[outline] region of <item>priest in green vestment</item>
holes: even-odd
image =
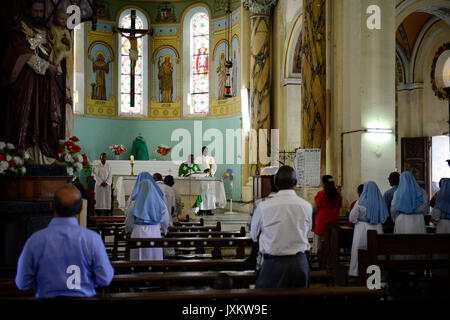
[[[194,162],[194,155],[190,153],[189,157],[189,161],[187,162],[182,163],[179,168],[178,175],[179,176],[187,177],[191,175],[192,173],[197,172],[202,172],[202,171],[198,165]],[[198,211],[199,206],[202,201],[202,199],[201,195],[198,195],[197,199],[192,208],[197,209],[194,211]]]
[[[130,154],[130,155],[134,155],[134,159],[137,160],[149,160],[149,156],[147,147],[145,139],[141,136],[137,136],[133,142],[132,147]]]

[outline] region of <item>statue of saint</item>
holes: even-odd
[[[96,55],[95,61],[91,56],[90,59],[93,63],[93,71],[96,75],[95,77],[96,81],[94,87],[93,85],[92,99],[102,100],[106,100],[106,88],[105,75],[109,73],[109,64],[113,59],[109,61],[105,61],[105,56],[103,52],[99,51]]]
[[[52,47],[48,39],[48,30],[45,25],[44,13],[45,9],[43,0],[33,0],[28,3],[25,14],[25,19],[10,32],[1,67],[2,83],[6,88],[7,95],[0,125],[1,134],[0,141],[12,143],[17,147],[19,153],[29,152],[35,164],[52,164],[58,156],[58,142],[63,121],[61,111],[64,102],[56,86],[56,76],[59,68],[49,60],[52,52]]]
[[[165,103],[173,103],[173,81],[172,77],[173,71],[173,65],[171,61],[171,56],[165,56],[163,64],[161,61],[161,56],[158,62],[158,70],[159,68],[158,76],[159,82],[160,98],[160,102]]]

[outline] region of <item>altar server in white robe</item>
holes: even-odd
[[[205,213],[208,215],[213,215],[211,210],[216,208],[216,199],[214,190],[212,190],[213,184],[202,183],[202,188],[201,193],[202,201],[199,207],[199,215],[203,215]],[[195,161],[199,166],[202,171],[209,176],[210,170],[210,163],[211,165],[211,174],[213,177],[217,169],[217,166],[213,157],[208,155],[208,149],[205,145],[202,148],[202,156],[196,158]]]
[[[358,276],[358,249],[367,249],[367,230],[376,230],[379,235],[383,233],[382,223],[389,217],[389,214],[386,203],[378,187],[374,181],[365,182],[362,194],[355,204],[349,216],[349,221],[355,224],[353,236],[349,274],[351,276]]]
[[[110,165],[106,161],[106,153],[102,153],[100,158],[101,162],[99,165],[95,165],[93,170],[93,174],[95,181],[95,210],[111,210],[111,195],[112,175],[112,171]]]
[[[391,215],[395,224],[394,229],[394,233],[400,234],[417,233],[426,233],[426,229],[424,219],[424,214],[427,214],[429,210],[429,201],[427,193],[419,186],[411,172],[406,171],[401,174],[399,186],[394,194],[391,206]]]
[[[126,231],[132,229],[130,238],[161,238],[161,230],[166,235],[170,220],[167,208],[163,200],[163,196],[162,192],[149,174],[143,178],[134,188],[130,198],[132,199],[129,205],[126,209]],[[130,261],[153,260],[163,260],[163,252],[162,248],[143,248],[141,249],[132,249],[130,252]]]
[[[205,145],[202,148],[202,154],[199,158],[198,156],[195,160],[195,163],[198,164],[201,170],[209,175],[210,167],[210,163],[212,163],[212,176],[214,176],[217,169],[217,165],[216,165],[214,157],[208,155],[208,149]]]
[[[445,178],[440,181],[440,190],[437,196],[434,207],[431,212],[431,216],[433,223],[437,224],[436,229],[436,233],[450,233],[450,178]]]

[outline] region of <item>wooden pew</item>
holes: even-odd
[[[191,222],[187,221],[187,222],[181,221],[173,222],[174,226],[182,226],[197,227],[204,226],[204,220],[203,218],[199,218],[201,219],[197,222]]]
[[[240,231],[238,232],[228,231],[230,232],[218,231],[210,231],[188,232],[179,232],[181,231],[173,232],[168,232],[165,236],[163,235],[165,238],[171,238],[175,237],[179,238],[188,237],[213,238],[222,238],[245,237],[246,233],[245,227],[241,227]]]
[[[101,222],[108,222],[112,223],[115,222],[124,223],[125,221],[125,216],[92,216],[88,219],[90,219],[91,223],[95,224]]]
[[[109,300],[140,300],[163,301],[195,301],[228,300],[253,300],[266,299],[282,301],[291,300],[323,300],[327,301],[332,300],[380,300],[385,299],[385,294],[383,290],[370,290],[365,287],[314,287],[306,289],[298,288],[274,289],[242,289],[220,290],[210,289],[212,290],[189,290],[150,292],[117,293],[111,294],[105,299]]]
[[[328,223],[326,225],[326,231],[322,247],[318,254],[319,258],[319,266],[336,276],[336,281],[337,285],[346,285],[346,278],[347,270],[346,263],[348,263],[350,257],[353,238],[353,229],[345,225],[341,225],[341,226]]]
[[[130,260],[130,249],[149,248],[180,248],[187,247],[189,248],[196,247],[196,253],[204,253],[204,248],[208,247],[213,248],[212,253],[212,257],[215,259],[222,259],[221,248],[236,248],[236,259],[241,259],[245,258],[245,248],[250,247],[254,248],[255,244],[250,237],[219,238],[197,238],[192,237],[188,238],[127,238],[126,245],[125,260]]]
[[[206,231],[211,232],[215,231],[217,232],[221,231],[221,224],[219,220],[216,225],[217,226],[170,226],[169,225],[168,232],[204,232]]]
[[[255,261],[250,257],[246,259],[227,259],[205,260],[180,260],[168,259],[160,261],[113,261],[112,264],[116,274],[123,274],[137,272],[147,272],[152,271],[156,272],[163,271],[169,272],[182,271],[213,271],[232,270],[236,271],[249,270],[255,270]]]
[[[115,275],[110,285],[103,290],[105,294],[119,290],[128,290],[131,288],[136,288],[149,287],[165,289],[170,286],[207,286],[214,287],[215,278],[221,273],[217,271],[192,271],[184,272],[163,272],[141,273],[123,274]],[[257,276],[256,272],[251,270],[247,270],[245,271],[226,271],[225,273],[231,277],[235,288],[248,288],[250,285],[255,283]]]
[[[446,269],[447,280],[450,288],[450,234],[378,234],[373,230],[368,230],[367,235],[367,250],[358,250],[358,270],[360,283],[364,285],[369,275],[366,272],[368,266],[373,265],[379,266],[382,271],[391,270],[402,270],[421,269],[425,270],[434,269]],[[390,255],[426,255],[428,259],[407,259],[396,256],[393,260]],[[432,255],[447,255],[447,258],[432,258]],[[378,255],[383,255],[386,259],[380,259]]]

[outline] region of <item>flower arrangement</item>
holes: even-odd
[[[172,148],[163,144],[158,146],[156,152],[162,155],[163,159],[165,159],[165,156],[170,153],[170,152]]]
[[[116,144],[109,147],[112,153],[116,155],[116,156],[120,155],[124,152],[127,151],[127,148],[121,144]]]
[[[20,176],[26,174],[26,168],[24,165],[24,160],[30,159],[30,156],[26,151],[22,156],[14,145],[10,143],[0,142],[0,176]]]
[[[81,148],[75,143],[80,140],[75,136],[74,136],[65,141],[60,141],[58,148],[58,160],[64,162],[67,167],[67,174],[71,176],[76,172],[80,172],[83,168],[87,172],[91,169],[91,165],[86,155],[84,154],[80,154]]]

